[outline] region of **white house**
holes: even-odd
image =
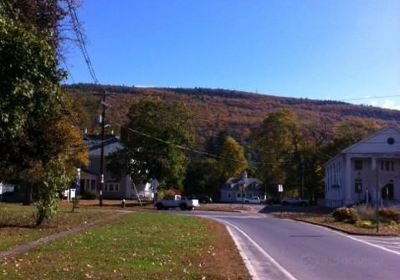
[[[138,195],[142,199],[152,199],[155,195],[150,183],[145,183],[138,185],[135,187],[129,175],[125,174],[126,175],[121,174],[121,178],[114,178],[113,174],[108,169],[105,163],[104,176],[104,184],[103,197],[109,199],[137,199]],[[80,179],[80,184],[81,192],[97,192],[98,187],[101,152],[101,136],[94,135],[90,136],[85,134],[85,142],[89,150],[89,165],[82,168]],[[109,155],[124,148],[124,147],[119,138],[113,135],[106,135],[104,141],[104,155],[106,160]]]
[[[325,205],[329,207],[336,207],[354,204],[360,202],[369,202],[374,203],[379,202],[392,203],[396,203],[400,202],[400,130],[396,128],[385,128],[345,149],[325,164]]]
[[[83,192],[97,192],[99,176],[101,149],[101,136],[93,136],[85,135],[85,142],[89,149],[89,165],[82,168],[80,184],[81,190]],[[119,179],[114,178],[113,174],[107,169],[107,164],[105,164],[105,172],[103,196],[105,198],[117,199],[128,198],[128,199],[133,197],[135,193],[134,192],[133,185],[130,179],[130,176],[126,175]],[[121,141],[113,135],[105,136],[104,145],[104,154],[105,158],[111,154],[123,148]]]
[[[5,184],[7,183],[0,182],[0,194],[2,194],[8,192],[13,192],[14,190],[14,186],[10,184]]]
[[[229,179],[222,187],[220,191],[221,196],[220,198],[221,202],[241,202],[243,198],[250,198],[254,196],[263,196],[264,194],[263,187],[262,189],[263,184],[261,181],[255,178],[246,178],[245,183],[241,177],[233,177]],[[241,188],[243,185],[243,191]]]

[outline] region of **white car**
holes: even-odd
[[[196,199],[188,199],[185,197],[178,195],[173,196],[175,197],[171,197],[166,199],[158,200],[155,204],[154,206],[159,210],[163,210],[163,209],[167,210],[170,208],[175,208],[179,207],[182,210],[191,210],[195,207],[199,207],[199,201]]]
[[[249,204],[261,204],[265,202],[262,198],[261,200],[260,197],[256,196],[254,196],[250,198],[245,198],[244,201],[244,203]]]

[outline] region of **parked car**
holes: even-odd
[[[206,204],[208,203],[212,203],[213,201],[211,197],[204,195],[206,196],[199,196],[198,200],[200,204],[201,203]]]
[[[304,199],[296,198],[285,198],[281,200],[281,205],[286,206],[292,205],[299,206],[307,206],[309,205],[309,201]]]
[[[175,208],[179,207],[182,210],[191,210],[195,207],[199,207],[199,201],[196,199],[189,199],[186,197],[178,195],[173,196],[175,197],[166,198],[155,202],[155,206],[157,210],[161,210],[165,209],[166,210],[170,208]]]
[[[244,203],[249,204],[261,204],[265,203],[265,200],[261,199],[257,196],[254,196],[250,198],[245,198],[244,201]]]

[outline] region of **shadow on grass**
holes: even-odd
[[[151,207],[153,206],[153,202],[142,202],[142,204],[141,204],[138,202],[129,202],[125,203],[125,205],[126,208],[145,207]],[[101,207],[106,208],[122,208],[122,202],[118,202],[114,203],[103,203]],[[92,203],[88,203],[80,204],[76,209],[88,207],[100,207],[99,203],[98,202],[94,202]]]
[[[35,224],[34,223],[24,224],[7,223],[1,223],[0,221],[0,229],[5,228],[18,228],[29,229],[33,229],[37,228]]]

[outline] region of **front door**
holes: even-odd
[[[381,193],[381,198],[384,200],[393,200],[394,198],[394,186],[391,182],[390,184],[387,184],[382,188]]]

